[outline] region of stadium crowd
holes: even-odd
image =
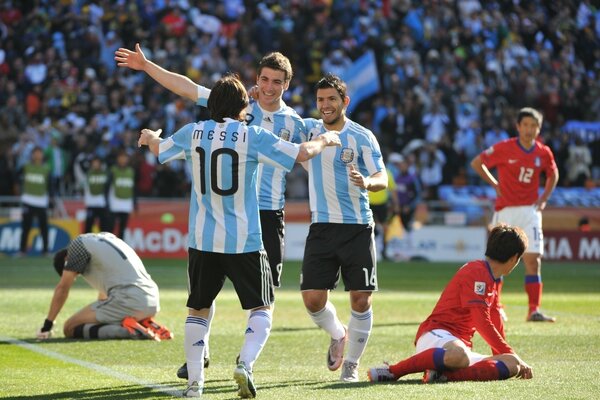
[[[287,0],[283,1],[103,0],[2,0],[0,6],[0,162],[5,172],[0,184],[0,195],[18,195],[15,183],[34,146],[54,149],[53,175],[63,195],[80,194],[82,176],[94,155],[113,165],[119,150],[129,151],[137,174],[137,194],[141,196],[183,197],[189,189],[189,178],[183,163],[157,164],[153,156],[137,148],[138,133],[143,126],[171,133],[189,121],[206,118],[206,111],[164,90],[144,74],[115,66],[114,53],[119,47],[133,48],[138,41],[148,57],[169,70],[184,74],[208,88],[227,71],[237,72],[248,88],[255,83],[258,60],[270,51],[280,51],[291,59],[295,75],[283,99],[302,116],[316,116],[313,85],[326,72],[339,73],[370,48],[375,53],[382,90],[358,106],[350,117],[375,132],[385,155],[401,152],[420,177],[428,200],[436,198],[439,184],[480,184],[479,179],[467,165],[473,157],[492,144],[517,134],[513,124],[517,110],[526,105],[538,108],[545,118],[541,136],[555,154],[563,186],[582,186],[600,182],[600,133],[580,139],[562,129],[567,121],[599,121],[600,110],[600,9],[590,0],[574,1],[382,0]],[[289,198],[306,197],[305,173],[295,171],[288,181]]]

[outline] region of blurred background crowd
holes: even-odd
[[[158,165],[152,155],[137,148],[137,137],[141,127],[160,128],[169,135],[185,124],[206,117],[206,111],[168,92],[144,74],[115,66],[114,51],[120,47],[132,48],[139,42],[148,58],[209,88],[224,72],[236,71],[250,88],[255,82],[257,61],[270,51],[280,51],[291,59],[295,75],[283,99],[303,117],[317,116],[313,86],[325,72],[339,73],[369,49],[375,53],[382,90],[358,106],[349,117],[375,132],[385,157],[392,153],[402,154],[421,181],[425,199],[436,199],[439,184],[481,184],[467,165],[474,156],[497,141],[513,136],[516,111],[523,106],[534,106],[544,113],[543,141],[552,147],[561,173],[560,186],[591,186],[600,183],[600,129],[580,136],[564,128],[568,121],[600,122],[600,11],[598,2],[587,0],[511,0],[489,1],[467,0],[280,0],[276,1],[110,0],[0,0],[0,164],[4,175],[0,181],[0,195],[16,195],[18,176],[35,145],[44,148],[62,196],[77,195],[92,156],[99,156],[110,166],[120,150],[126,150],[137,173],[137,194],[141,196],[184,197],[189,189],[189,175],[183,164]],[[306,198],[305,173],[295,170],[288,181],[288,198]]]

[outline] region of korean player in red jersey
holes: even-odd
[[[497,304],[497,286],[501,277],[510,273],[518,263],[527,247],[527,238],[522,228],[501,224],[492,229],[487,242],[485,260],[474,260],[463,265],[454,276],[443,291],[432,313],[419,327],[415,340],[416,354],[393,365],[387,364],[369,369],[368,376],[371,382],[394,381],[407,374],[425,372],[423,379],[424,383],[451,381],[483,381],[507,379],[513,377],[528,379],[532,378],[532,369],[514,351],[506,341],[502,321]],[[472,338],[476,330],[491,348],[493,356],[482,355],[472,351]]]
[[[481,178],[494,188],[497,196],[492,224],[505,223],[521,227],[527,235],[529,244],[523,257],[525,272],[525,288],[529,301],[527,321],[540,322],[554,322],[556,318],[547,316],[540,312],[543,286],[541,276],[541,259],[543,252],[542,212],[558,181],[558,170],[551,149],[538,140],[543,120],[541,113],[532,108],[523,108],[518,112],[516,128],[518,132],[518,137],[505,140],[490,147],[472,160],[471,165]],[[542,172],[546,178],[543,192],[539,195],[540,179]],[[497,173],[497,180],[489,171],[495,168]]]

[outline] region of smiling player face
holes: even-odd
[[[345,122],[345,109],[349,101],[349,97],[343,99],[335,88],[323,88],[317,90],[317,108],[326,128],[340,130]]]
[[[286,76],[284,71],[263,67],[260,73],[257,77],[257,84],[259,92],[259,105],[264,109],[270,111],[276,111],[280,106],[281,98],[284,91],[288,89],[290,82],[285,80]]]

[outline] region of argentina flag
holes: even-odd
[[[360,102],[374,94],[379,92],[380,88],[380,82],[375,57],[373,51],[368,51],[354,62],[351,66],[344,71],[340,77],[347,83],[347,93],[351,100],[347,108],[347,115],[351,114],[356,107],[360,104]]]

